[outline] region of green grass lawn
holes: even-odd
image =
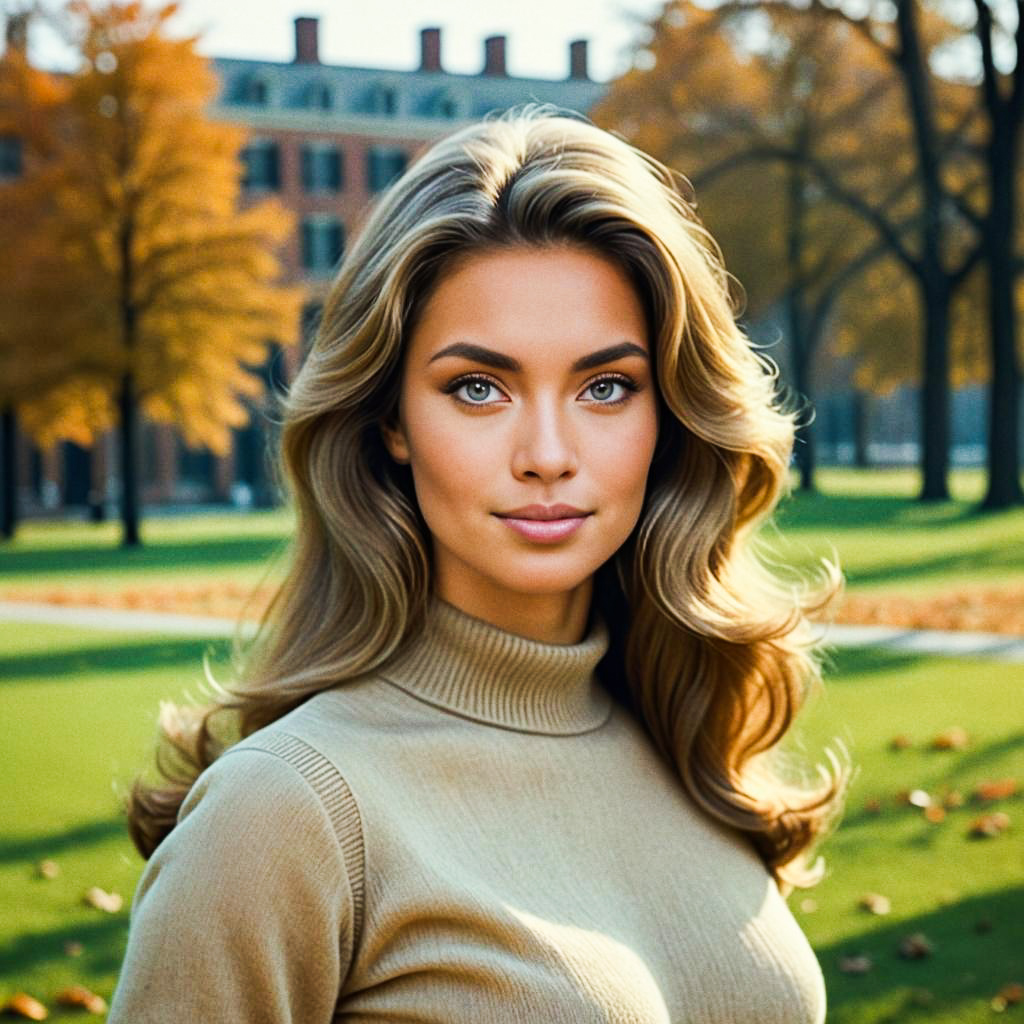
[[[912,500],[918,486],[915,471],[825,469],[819,473],[820,493],[805,495],[797,493],[781,504],[776,524],[765,531],[767,542],[785,560],[807,567],[836,550],[851,592],[927,593],[972,584],[1024,583],[1024,509],[982,515],[975,510],[984,486],[979,472],[960,469],[951,475],[954,498],[948,502],[923,505]],[[119,523],[24,523],[14,541],[0,548],[0,591],[50,587],[107,591],[139,586],[238,583],[247,587],[257,585],[268,571],[272,581],[283,568],[282,556],[294,522],[289,512],[278,510],[201,516],[151,516],[143,524],[144,547],[126,551],[118,547]]]
[[[991,840],[969,840],[965,834],[980,809],[968,803],[935,826],[894,797],[900,790],[957,788],[966,794],[982,779],[1024,776],[1024,669],[1019,665],[942,659],[864,650],[838,653],[826,693],[809,708],[795,737],[813,754],[835,733],[846,740],[860,769],[843,825],[823,848],[830,873],[811,894],[796,892],[789,901],[822,960],[829,989],[831,1023],[852,1024],[887,1021],[980,1021],[992,1017],[990,1001],[1003,984],[1024,979],[1024,795],[999,804],[1012,817],[1009,831]],[[227,679],[226,643],[0,623],[0,718],[6,725],[0,813],[0,1003],[21,987],[50,1005],[52,1021],[82,1017],[53,1005],[54,994],[71,983],[83,983],[110,1000],[123,954],[130,898],[143,865],[127,839],[117,796],[149,762],[160,699],[199,698],[203,650],[214,649],[219,677]],[[929,506],[914,503],[915,474],[905,471],[822,471],[820,495],[796,495],[784,504],[768,539],[784,560],[809,564],[835,546],[852,590],[924,592],[976,584],[1024,583],[1024,510],[982,516],[974,510],[982,488],[978,473],[953,474],[954,500]],[[292,524],[287,511],[148,518],[140,550],[120,550],[118,524],[28,523],[0,552],[0,590],[55,586],[102,589],[229,582],[250,586],[278,573]],[[124,895],[126,907],[114,916],[81,904],[82,894],[93,885]],[[962,752],[928,750],[933,735],[955,724],[967,729],[973,742]],[[935,944],[930,958],[904,961],[895,952],[903,936],[920,930]],[[892,913],[875,917],[857,907],[868,891],[890,897]],[[874,967],[862,977],[839,972],[840,956],[869,955]],[[57,861],[62,872],[53,881],[35,877],[35,865],[45,857]],[[908,734],[913,746],[897,753],[887,746],[895,733]],[[83,944],[81,957],[68,957],[63,946],[72,940]],[[879,815],[864,811],[865,800],[882,801]],[[1006,1011],[1024,1020],[1024,1005]]]
[[[823,962],[829,993],[831,1023],[856,1024],[884,1021],[977,1022],[991,1018],[990,1000],[1005,982],[1024,979],[1024,798],[1017,796],[998,805],[1012,816],[1011,830],[992,840],[969,840],[965,833],[979,809],[967,804],[936,826],[924,821],[919,810],[895,802],[897,791],[918,788],[937,794],[946,785],[968,792],[983,779],[1024,775],[1023,684],[1021,666],[919,657],[864,650],[838,654],[825,693],[808,707],[794,740],[813,756],[833,734],[845,739],[860,767],[844,823],[824,848],[829,874],[814,891],[793,893],[790,903]],[[83,983],[110,1001],[127,937],[128,905],[143,864],[127,840],[116,795],[149,761],[159,700],[200,696],[202,651],[212,648],[217,676],[226,680],[225,643],[20,625],[0,632],[0,719],[7,723],[0,828],[0,901],[7,910],[0,925],[0,1002],[22,988],[51,1006],[51,1021],[82,1019],[76,1011],[59,1011],[52,999],[66,984]],[[94,884],[125,896],[125,909],[112,915],[81,905],[83,891]],[[895,954],[901,937],[921,930],[936,947],[928,960],[904,961]],[[972,741],[963,751],[939,752],[927,749],[933,735],[955,724],[967,729]],[[875,962],[869,974],[853,977],[837,971],[839,956],[866,954]],[[869,891],[889,896],[893,911],[881,918],[858,909],[858,900]],[[62,873],[50,882],[35,876],[34,867],[44,857],[57,861]],[[887,744],[896,732],[908,734],[913,746],[895,753]],[[66,941],[81,941],[85,952],[73,959],[63,951]],[[867,799],[882,801],[880,815],[863,811]],[[984,919],[991,929],[980,935],[974,928]],[[818,904],[811,913],[802,906],[808,897]]]
[[[132,550],[120,547],[120,523],[113,521],[95,524],[78,521],[56,522],[27,522],[20,525],[14,540],[0,547],[0,588],[7,589],[52,586],[113,590],[144,585],[190,585],[206,582],[236,582],[250,587],[258,584],[268,570],[273,573],[280,565],[294,521],[287,509],[201,515],[150,517],[143,522],[141,546]]]
[[[947,502],[922,503],[912,500],[917,488],[916,473],[905,470],[824,470],[819,474],[820,492],[808,495],[798,493],[782,504],[777,516],[777,530],[769,530],[766,536],[783,557],[807,565],[836,549],[851,592],[922,594],[979,584],[999,585],[1024,583],[1024,508],[992,513],[979,513],[976,505],[983,492],[983,480],[976,471],[963,470],[952,474],[953,499]]]

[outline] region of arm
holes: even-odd
[[[330,1023],[352,950],[353,896],[339,839],[321,800],[298,769],[274,753],[251,748],[227,751],[199,777],[182,805],[178,824],[153,854],[140,878],[131,909],[128,947],[107,1024],[176,1024],[180,1021],[216,1021],[220,1024]]]

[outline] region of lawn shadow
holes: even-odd
[[[228,538],[217,536],[206,540],[162,542],[154,541],[136,548],[127,548],[96,543],[44,548],[15,549],[4,552],[1,577],[13,580],[17,577],[59,572],[72,579],[77,573],[85,576],[107,571],[122,572],[126,569],[160,571],[179,570],[184,566],[215,568],[219,566],[268,562],[282,552],[288,541],[277,538],[261,536]]]
[[[81,673],[121,673],[156,668],[178,666],[201,669],[204,653],[208,652],[213,663],[227,663],[231,641],[220,638],[169,638],[165,636],[154,636],[137,640],[126,640],[119,634],[116,642],[0,656],[0,685],[4,686],[43,679],[65,679],[69,682],[80,682]]]
[[[107,841],[114,838],[124,838],[128,835],[126,819],[120,815],[111,818],[79,824],[60,832],[30,837],[10,838],[0,838],[0,863],[11,863],[24,861],[32,865],[45,858],[53,858],[70,849],[79,849],[83,846]]]
[[[995,891],[939,907],[925,914],[877,927],[879,918],[865,916],[865,932],[816,949],[829,990],[829,1024],[866,1020],[865,1006],[873,1002],[899,1003],[897,1014],[869,1018],[879,1024],[940,1016],[945,1020],[955,1019],[950,1015],[970,1004],[986,1006],[1003,985],[1020,978],[1019,952],[1024,946],[1024,885]],[[932,954],[914,961],[901,958],[898,951],[903,938],[918,933],[925,935],[933,948]],[[845,974],[837,967],[842,956],[865,955],[874,963],[870,971],[862,975]]]
[[[54,929],[18,934],[0,949],[0,963],[4,977],[13,981],[20,975],[58,963],[74,963],[83,975],[103,974],[118,971],[122,964],[129,929],[128,908],[112,916],[96,911],[103,918],[88,922],[71,923]],[[70,961],[64,945],[69,942],[81,943],[83,950],[81,957]]]
[[[824,667],[827,687],[855,681],[860,677],[883,673],[896,673],[908,670],[930,659],[932,655],[877,646],[853,647],[831,647],[826,643],[827,658]]]
[[[998,569],[1010,575],[1024,572],[1024,548],[1016,547],[1010,548],[994,539],[990,544],[982,548],[974,544],[961,550],[926,559],[917,558],[907,562],[888,561],[883,565],[852,570],[848,574],[848,582],[858,585],[883,584],[894,580],[909,581],[922,577],[938,577],[948,574],[956,576],[988,569]]]

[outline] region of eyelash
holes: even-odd
[[[603,406],[618,406],[630,400],[631,394],[639,391],[640,387],[633,379],[621,374],[605,374],[589,382],[584,387],[585,391],[602,382],[611,381],[622,385],[628,393],[620,398],[613,401],[596,401],[592,404]],[[497,403],[489,402],[470,402],[458,397],[454,394],[465,385],[476,382],[480,382],[488,384],[495,388],[500,389],[500,385],[494,379],[482,374],[471,374],[461,376],[452,381],[443,388],[444,393],[453,395],[460,404],[476,407],[482,407]]]

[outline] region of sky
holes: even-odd
[[[291,61],[294,43],[293,18],[304,15],[320,18],[320,59],[324,63],[412,70],[419,64],[420,28],[436,26],[442,28],[442,60],[446,71],[479,73],[483,62],[483,38],[492,35],[507,35],[507,67],[511,75],[562,79],[568,72],[568,44],[572,39],[589,39],[589,69],[592,78],[605,81],[626,70],[630,45],[643,34],[643,21],[662,7],[661,0],[435,0],[350,0],[332,3],[283,0],[184,0],[172,24],[180,34],[203,32],[199,50],[210,55]],[[68,68],[68,55],[53,34],[40,27],[30,39],[30,54],[39,65]]]

